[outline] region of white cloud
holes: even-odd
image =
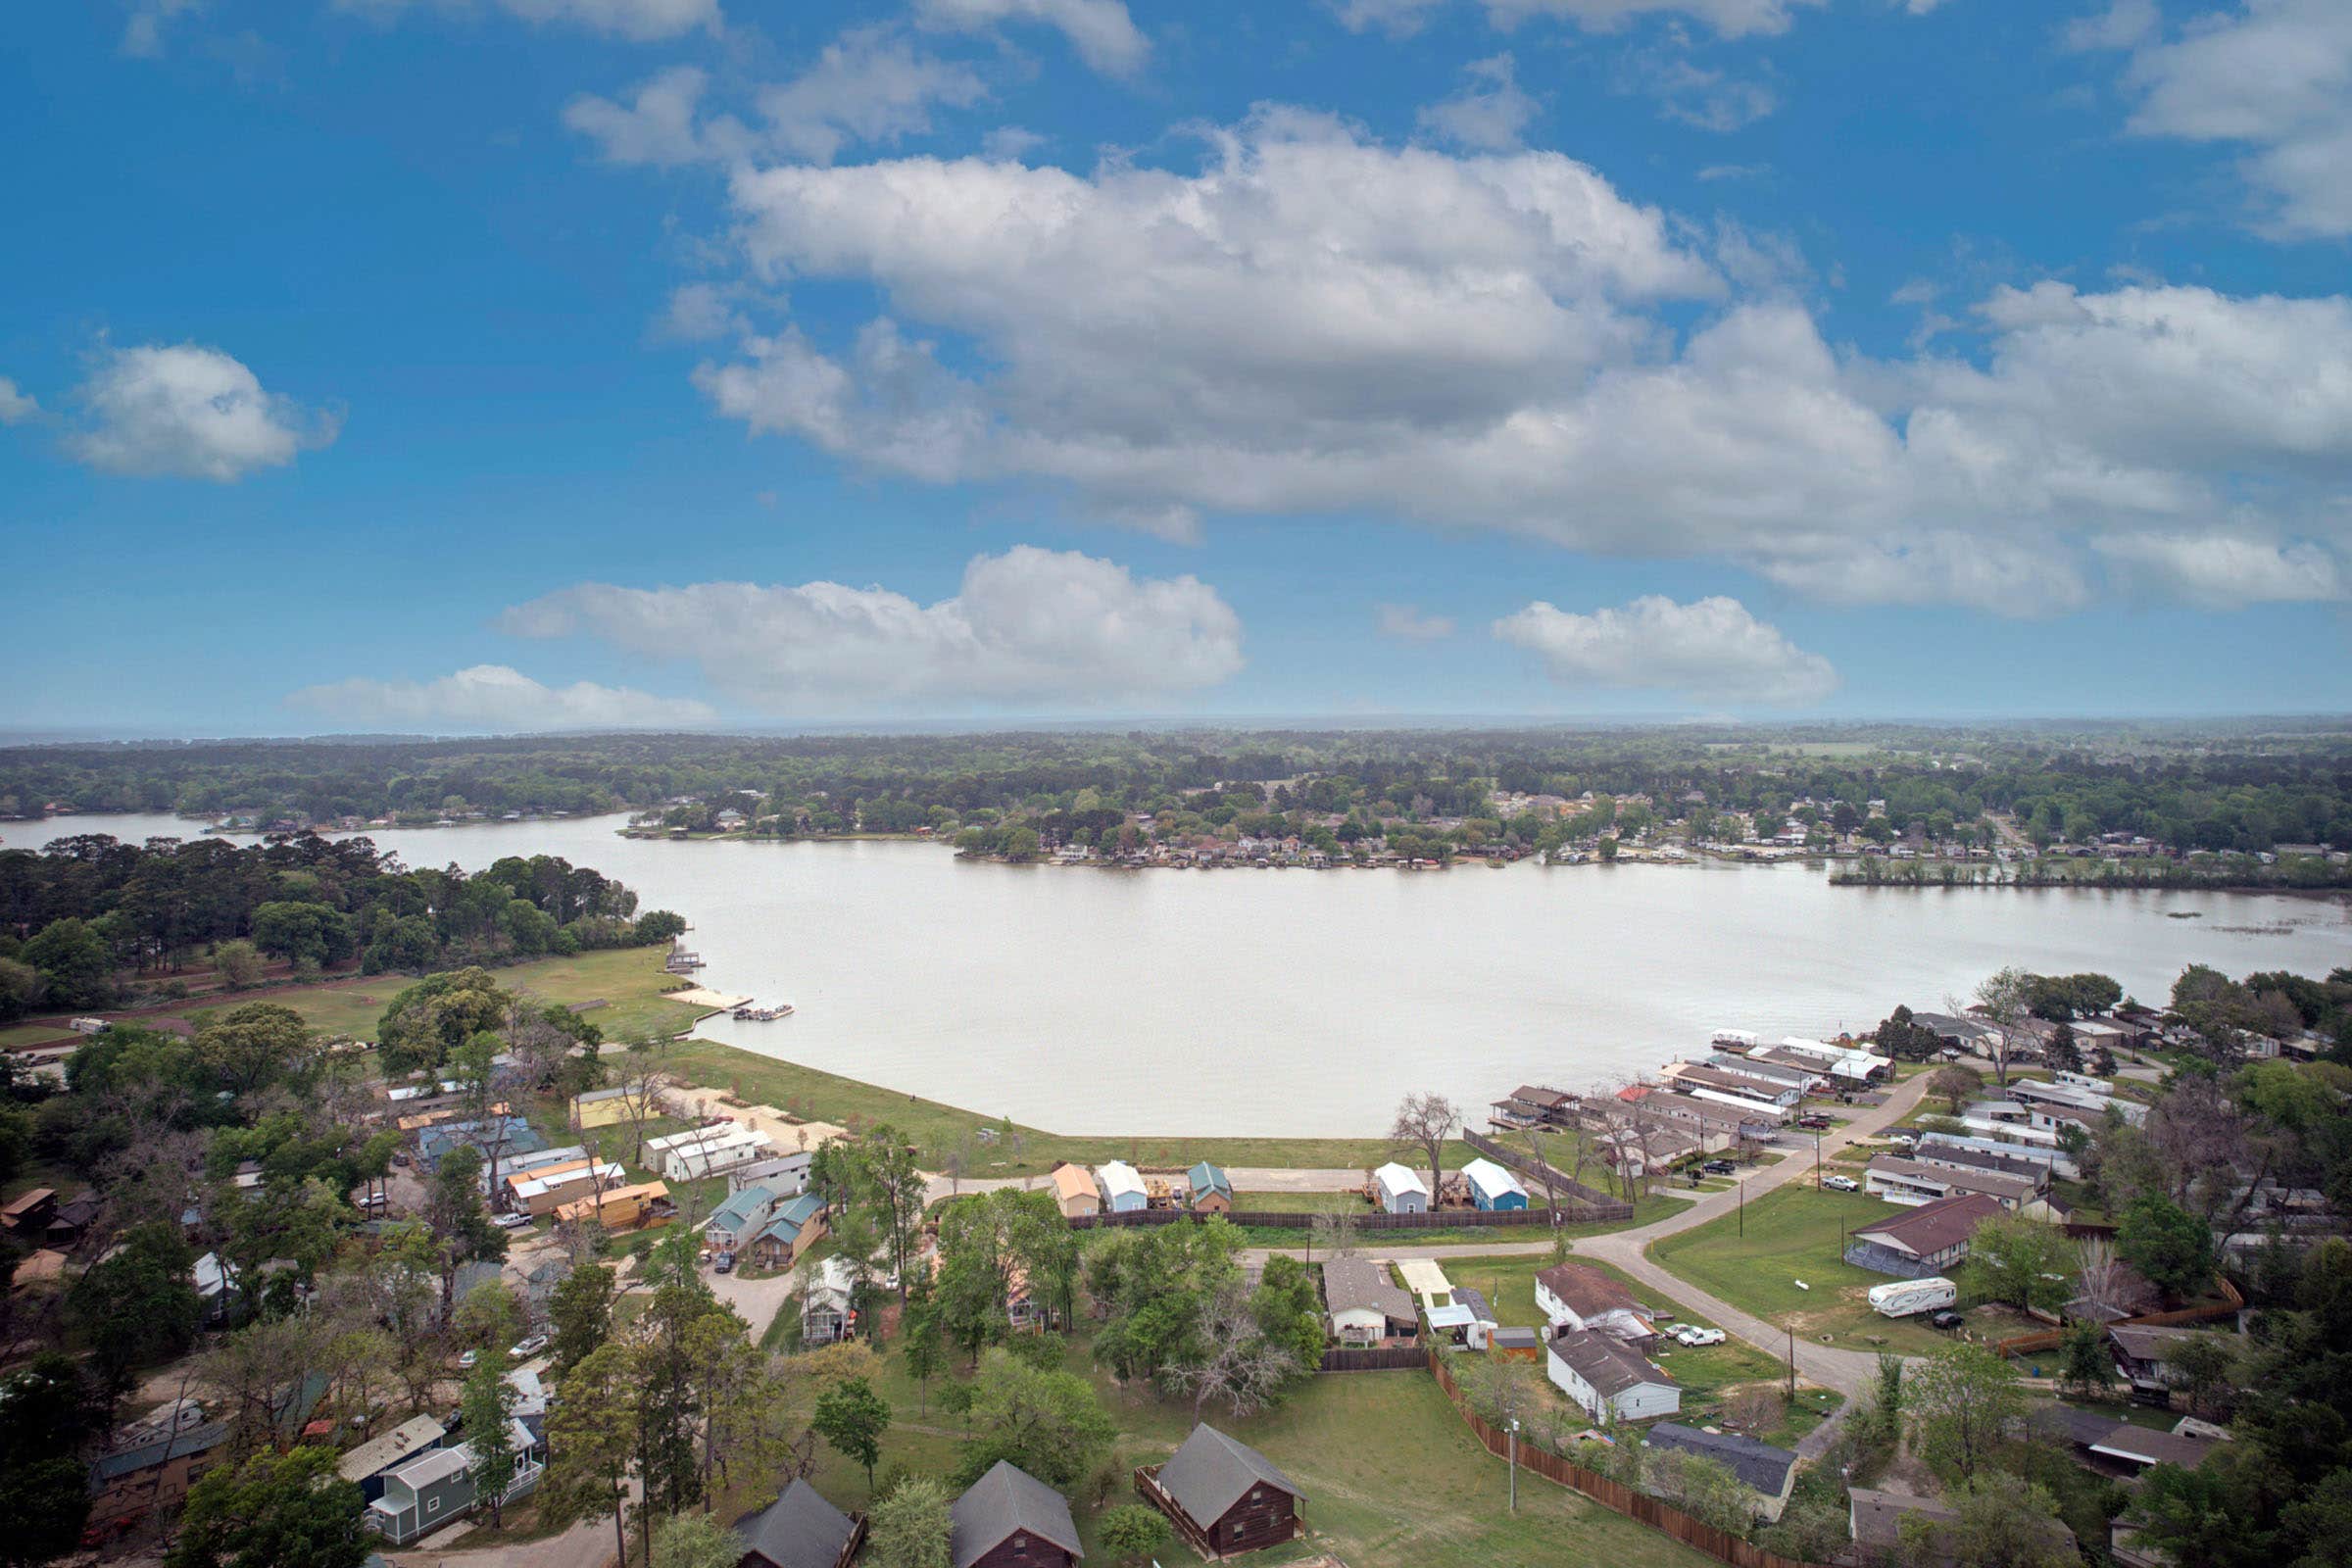
[[[591,95],[576,96],[563,111],[566,126],[598,143],[604,160],[614,164],[669,167],[707,161],[728,163],[762,154],[827,163],[855,142],[890,142],[930,131],[934,107],[968,107],[987,96],[986,86],[971,69],[919,52],[905,36],[885,26],[852,29],[824,47],[813,64],[798,77],[760,87],[755,97],[761,123],[754,127],[729,115],[704,115],[702,108],[710,78],[691,65],[668,68],[632,88],[625,104]]]
[[[202,9],[202,0],[134,0],[120,44],[122,54],[138,58],[158,58],[164,53],[164,29],[173,19]]]
[[[671,166],[700,161],[708,152],[696,122],[697,109],[708,82],[707,73],[690,65],[668,68],[636,86],[626,106],[593,95],[578,95],[566,105],[562,115],[567,127],[598,142],[606,161],[623,165]]]
[[[1619,64],[1615,90],[1651,97],[1666,117],[1701,129],[1722,132],[1737,130],[1771,114],[1778,106],[1777,92],[1763,82],[1735,77],[1722,71],[1700,67],[1682,54],[1659,48],[1630,51]]]
[[[31,395],[22,392],[12,379],[0,376],[0,425],[11,425],[26,419],[39,413],[39,405]]]
[[[1494,24],[1507,27],[1534,17],[1566,20],[1593,32],[1615,30],[1642,17],[1656,15],[1684,16],[1704,23],[1726,37],[1778,33],[1788,29],[1795,10],[1823,6],[1828,0],[1485,0]]]
[[[592,583],[566,589],[509,611],[501,625],[514,634],[536,637],[591,635],[637,655],[693,660],[715,686],[770,712],[806,713],[888,706],[1151,701],[1218,684],[1242,668],[1241,622],[1215,590],[1192,576],[1141,580],[1109,561],[1023,546],[968,564],[957,595],[926,606],[895,591],[822,581],[791,586],[713,582],[646,590]]]
[[[88,424],[68,440],[71,452],[94,467],[125,474],[190,476],[230,482],[256,469],[286,465],[304,448],[324,446],[335,438],[339,422],[331,416],[307,414],[291,400],[268,393],[250,368],[219,350],[189,344],[110,350],[76,395],[88,413]]]
[[[499,732],[693,727],[713,723],[719,715],[709,704],[697,700],[662,698],[641,691],[583,682],[552,688],[506,665],[481,664],[427,682],[356,678],[304,688],[288,696],[288,706],[355,725],[426,726],[461,730]]]
[[[2129,47],[2132,53],[2125,79],[2139,101],[2128,124],[2134,134],[2246,146],[2240,173],[2261,197],[2261,223],[2285,238],[2352,235],[2352,7],[2341,0],[2246,0],[2236,11],[2212,13],[2187,24],[2175,39],[2166,42],[2153,8],[2127,1],[2070,37],[2081,46]]]
[[[1045,145],[1049,138],[1038,132],[1019,125],[1004,125],[991,128],[982,135],[982,152],[988,160],[1018,162]]]
[[[1668,690],[1695,701],[1740,704],[1805,705],[1819,703],[1837,689],[1839,677],[1827,660],[1794,647],[1776,627],[1757,621],[1738,600],[1718,596],[1684,605],[1662,596],[1643,596],[1623,607],[1580,615],[1540,601],[1494,624],[1495,637],[1538,655],[1554,680],[1573,687]]]
[[[1422,613],[1414,606],[1385,603],[1375,606],[1376,625],[1381,634],[1394,639],[1410,642],[1435,642],[1450,637],[1455,632],[1455,622],[1451,617]]]
[[[1424,130],[1455,145],[1480,150],[1502,151],[1519,147],[1526,129],[1541,110],[1536,99],[1517,85],[1513,56],[1506,52],[1469,64],[1464,74],[1470,78],[1454,95],[1419,110],[1416,121]]]
[[[855,28],[824,48],[815,65],[793,81],[762,88],[757,98],[774,143],[793,156],[827,162],[853,141],[885,142],[930,130],[933,106],[966,107],[986,97],[986,86],[969,68],[918,53],[907,40],[882,27]]]
[[[2336,557],[2324,547],[2311,543],[2283,546],[2262,540],[2223,534],[2100,537],[2092,544],[2127,580],[2214,609],[2236,609],[2250,604],[2339,600],[2347,596],[2346,576]]]
[[[717,31],[723,24],[717,0],[493,0],[499,8],[519,19],[537,24],[562,24],[641,43],[674,37],[696,29]],[[409,10],[426,7],[461,14],[472,10],[472,0],[335,0],[337,8],[389,22]]]
[[[1210,153],[1195,172],[1108,162],[1089,175],[998,161],[905,158],[847,167],[740,169],[731,186],[747,277],[765,288],[796,278],[846,279],[877,288],[885,311],[839,345],[800,330],[746,331],[696,374],[720,413],[874,469],[935,483],[1014,482],[1066,491],[1098,517],[1181,539],[1213,514],[1366,514],[1513,532],[1597,553],[1730,560],[1827,599],[1969,604],[2012,614],[2044,614],[2083,603],[2088,538],[2213,531],[2328,540],[2351,532],[2352,321],[2347,299],[2239,298],[2180,286],[2004,289],[1954,317],[1976,354],[1876,361],[1834,351],[1802,305],[1803,260],[1770,238],[1702,230],[1629,202],[1591,170],[1551,152],[1474,156],[1385,146],[1329,120],[1279,109],[1210,134]]]
[[[1409,36],[1424,26],[1430,12],[1445,4],[1447,0],[1326,0],[1342,24],[1351,31],[1379,30],[1398,38]]]
[[[1764,177],[1772,172],[1772,165],[1759,163],[1743,165],[1730,164],[1706,166],[1697,171],[1696,177],[1703,182],[1726,180],[1740,180]]]
[[[1026,22],[1050,26],[1061,32],[1084,61],[1097,71],[1120,76],[1140,70],[1150,54],[1150,42],[1134,24],[1123,0],[916,0],[915,17],[924,25],[962,31],[984,30],[1007,22]]]

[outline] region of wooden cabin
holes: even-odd
[[[1139,1475],[1139,1491],[1167,1516],[1186,1543],[1219,1559],[1283,1544],[1304,1533],[1299,1509],[1304,1496],[1294,1482],[1256,1450],[1204,1423],[1196,1427],[1174,1455],[1155,1471]]]
[[[1001,1460],[951,1506],[951,1568],[1072,1568],[1084,1554],[1065,1497],[1009,1462]]]

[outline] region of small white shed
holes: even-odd
[[[1374,1170],[1373,1177],[1381,1210],[1391,1213],[1426,1213],[1430,1207],[1430,1194],[1422,1179],[1413,1171],[1398,1163],[1391,1162]]]
[[[1104,1209],[1114,1212],[1141,1211],[1149,1206],[1148,1188],[1135,1168],[1123,1161],[1113,1160],[1099,1167],[1096,1172]]]

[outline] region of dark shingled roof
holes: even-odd
[[[1214,1524],[1254,1487],[1268,1484],[1298,1498],[1303,1494],[1288,1477],[1257,1451],[1204,1423],[1198,1426],[1159,1472],[1158,1483],[1196,1524],[1205,1527]]]
[[[210,1423],[102,1456],[91,1463],[90,1474],[93,1490],[123,1477],[174,1460],[204,1454],[227,1442],[231,1425],[223,1421]]]
[[[1357,1258],[1328,1260],[1323,1266],[1324,1295],[1328,1310],[1335,1313],[1357,1309],[1382,1311],[1390,1320],[1418,1324],[1418,1313],[1411,1297],[1391,1279],[1387,1263]]]
[[[1857,1241],[1875,1241],[1915,1257],[1929,1258],[1967,1239],[1984,1220],[2006,1212],[1999,1200],[1981,1193],[1969,1193],[1934,1200],[1905,1210],[1882,1222],[1855,1228],[1851,1234]]]
[[[833,1568],[855,1530],[855,1521],[826,1500],[807,1480],[796,1478],[773,1504],[737,1522],[734,1529],[747,1553],[756,1553],[778,1568]]]
[[[1549,1348],[1605,1399],[1642,1384],[1675,1387],[1670,1376],[1618,1339],[1598,1330],[1572,1330],[1557,1336]]]
[[[1714,1460],[1729,1468],[1742,1484],[1768,1496],[1781,1496],[1798,1455],[1792,1450],[1772,1446],[1748,1436],[1710,1432],[1679,1422],[1659,1422],[1647,1430],[1646,1441],[1650,1446],[1673,1448]]]
[[[969,1568],[990,1550],[1017,1533],[1037,1536],[1079,1557],[1084,1554],[1065,1497],[1009,1462],[1001,1460],[956,1501],[952,1508],[951,1559],[954,1568]]]

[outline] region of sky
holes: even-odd
[[[2352,6],[2337,0],[89,0],[0,12],[0,544],[12,643],[0,727],[125,734],[447,733],[1031,717],[1634,715],[1758,719],[2352,710]]]

